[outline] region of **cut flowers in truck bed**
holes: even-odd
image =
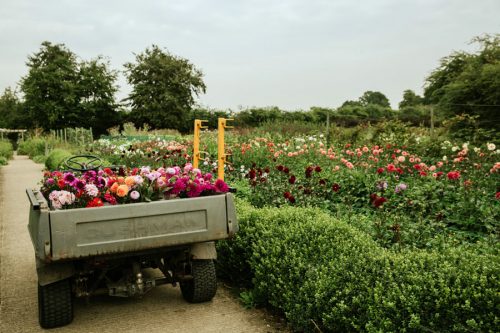
[[[109,168],[97,171],[91,170],[81,173],[56,171],[44,173],[41,190],[53,209],[86,208],[129,203],[145,202],[176,198],[190,198],[228,192],[229,188],[223,180],[213,178],[211,173],[203,173],[188,163],[182,168],[177,166],[165,168],[152,169],[146,166],[141,168],[127,169],[120,168],[116,173]]]

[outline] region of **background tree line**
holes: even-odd
[[[202,72],[186,59],[171,54],[155,45],[135,55],[135,61],[124,64],[124,72],[132,90],[128,97],[121,101],[116,101],[115,94],[118,89],[116,82],[118,71],[110,69],[109,61],[100,56],[90,60],[82,60],[63,44],[42,43],[39,51],[29,56],[27,62],[28,74],[19,81],[19,92],[8,87],[0,97],[0,127],[11,128],[41,128],[45,130],[69,127],[92,127],[96,135],[107,133],[107,129],[131,121],[138,127],[146,125],[154,129],[166,128],[175,129],[183,133],[191,131],[193,118],[209,119],[210,126],[216,126],[217,117],[234,117],[238,126],[253,127],[274,121],[324,123],[327,117],[332,121],[344,126],[353,126],[360,123],[396,119],[415,124],[430,125],[432,109],[436,124],[457,115],[465,115],[461,126],[469,126],[471,121],[478,127],[498,131],[500,122],[500,34],[477,37],[472,41],[480,47],[476,53],[455,52],[441,60],[440,65],[426,78],[423,97],[410,90],[405,90],[397,110],[391,109],[389,101],[383,93],[376,91],[366,91],[356,100],[348,100],[336,109],[312,107],[308,110],[288,111],[273,107],[258,107],[239,110],[215,110],[196,106],[196,98],[206,90]]]

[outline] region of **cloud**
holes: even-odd
[[[190,0],[180,1],[84,1],[78,0],[52,1],[2,0],[0,4],[0,44],[2,48],[0,55],[0,89],[15,85],[27,71],[25,64],[28,55],[37,51],[44,40],[64,44],[82,58],[89,59],[101,54],[109,58],[113,68],[121,70],[125,62],[134,60],[134,53],[139,53],[152,44],[167,48],[171,53],[187,58],[203,71],[208,88],[206,95],[201,97],[201,103],[214,107],[235,109],[238,105],[275,105],[288,109],[308,108],[313,105],[335,107],[348,99],[357,99],[365,90],[379,90],[388,96],[393,106],[397,105],[405,88],[420,92],[426,75],[437,66],[440,58],[458,49],[474,49],[466,43],[474,36],[482,33],[499,31],[500,2],[493,0],[474,2],[463,0],[413,0],[354,1],[312,0],[266,1],[262,0],[240,1],[219,0],[215,1]],[[130,89],[122,75],[119,82],[122,87],[119,97],[124,97]]]

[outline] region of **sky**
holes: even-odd
[[[84,61],[101,55],[108,59],[112,69],[123,71],[123,63],[135,61],[135,55],[154,44],[176,55],[187,59],[203,72],[208,91],[197,99],[199,104],[207,108],[239,110],[243,108],[275,106],[287,110],[306,110],[313,106],[337,108],[346,100],[357,100],[366,90],[380,91],[388,97],[393,107],[397,108],[404,90],[410,89],[421,95],[425,79],[439,64],[439,60],[455,51],[477,51],[477,45],[470,45],[471,38],[486,33],[500,33],[500,0],[289,0],[285,1],[259,0],[176,0],[106,1],[84,0],[0,0],[0,94],[8,87],[15,88],[28,71],[26,61],[29,55],[39,51],[42,42],[62,43]],[[118,80],[118,99],[125,98],[131,89],[122,73]]]

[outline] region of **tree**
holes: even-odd
[[[494,35],[486,35],[474,38],[472,42],[480,44],[480,49],[477,53],[455,52],[451,55],[442,59],[439,67],[432,72],[426,79],[424,91],[425,102],[429,104],[436,104],[445,114],[450,115],[466,114],[470,116],[477,117],[479,126],[500,129],[500,34]]]
[[[27,65],[29,69],[28,75],[21,79],[21,90],[24,94],[25,106],[33,126],[45,128],[45,130],[62,128],[68,126],[70,127],[79,125],[79,116],[74,114],[78,107],[78,99],[76,83],[78,80],[78,68],[76,56],[62,44],[53,45],[47,41],[42,43],[41,50],[28,58]]]
[[[190,127],[191,125],[190,132],[193,130],[194,119],[201,119],[209,121],[203,125],[213,128],[217,128],[218,124],[218,118],[232,118],[232,115],[230,111],[218,110],[199,107],[193,109],[190,113],[187,123]]]
[[[423,98],[415,93],[413,90],[405,90],[403,94],[403,99],[399,104],[399,109],[402,109],[408,107],[412,107],[423,104]]]
[[[114,95],[117,89],[115,85],[116,77],[116,72],[109,69],[109,63],[103,61],[102,57],[87,61],[79,61],[76,55],[62,44],[53,45],[49,42],[43,42],[40,51],[28,57],[29,73],[21,80],[21,87],[25,100],[24,104],[30,120],[30,125],[34,127],[41,127],[45,130],[69,127],[92,127],[98,135],[104,133],[106,129],[115,125],[119,121]]]
[[[136,56],[135,63],[125,63],[127,79],[133,90],[127,99],[132,110],[130,116],[136,125],[148,124],[154,128],[171,128],[185,132],[190,130],[192,126],[186,121],[195,102],[193,94],[197,96],[201,93],[205,93],[206,87],[202,79],[203,73],[187,60],[173,55],[166,51],[161,50],[158,46],[154,45]]]
[[[427,104],[437,104],[443,96],[445,92],[445,87],[456,79],[465,68],[469,59],[469,55],[464,52],[454,52],[452,55],[442,58],[440,62],[440,66],[431,73],[426,79],[426,83],[424,91],[424,99]]]
[[[83,116],[82,123],[85,127],[92,127],[95,134],[99,135],[105,133],[107,129],[119,124],[120,122],[120,115],[117,111],[117,106],[115,102],[114,96],[117,90],[115,83],[117,76],[116,71],[109,70],[109,62],[105,62],[102,57],[98,57],[89,61],[84,61],[80,63],[79,68],[78,94],[80,101],[79,106],[80,114]]]
[[[341,106],[341,108],[344,107],[349,107],[347,106],[355,107],[362,106],[361,102],[358,101],[360,100],[354,101],[350,100],[346,100]]]
[[[331,114],[335,111],[332,109],[321,107],[312,107],[311,106],[310,111],[313,116],[315,120],[315,122],[322,123],[326,122],[328,114],[329,115],[333,115]]]
[[[26,120],[22,111],[23,106],[17,95],[15,91],[10,88],[6,88],[4,92],[0,98],[0,128],[10,128],[14,129],[19,128],[24,128]]]
[[[359,98],[359,103],[360,101],[361,105],[366,106],[370,104],[382,106],[383,107],[390,108],[390,104],[388,99],[383,93],[376,91],[367,91]]]

